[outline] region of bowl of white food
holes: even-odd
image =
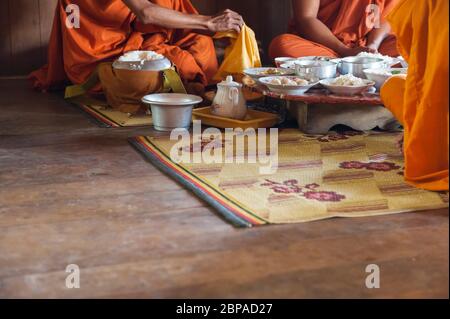
[[[305,79],[299,77],[291,76],[275,76],[273,77],[266,77],[259,79],[260,82],[269,88],[270,91],[275,93],[287,95],[301,95],[305,93],[319,82],[311,82]]]
[[[291,75],[295,74],[295,70],[290,70],[281,68],[265,67],[262,67],[258,68],[249,68],[244,70],[244,75],[248,76],[257,81],[259,79],[263,77],[274,76],[280,76]]]
[[[388,67],[392,67],[396,65],[401,63],[401,59],[399,58],[392,57],[378,53],[361,52],[356,56],[361,57],[378,58],[383,59]]]
[[[405,68],[389,68],[385,69],[368,69],[364,70],[364,72],[367,78],[368,79],[375,82],[375,86],[379,91],[381,88],[388,79],[395,75],[407,74],[407,69]]]
[[[339,95],[349,96],[361,94],[367,91],[375,85],[375,82],[370,80],[358,78],[351,74],[346,74],[348,75],[343,75],[333,79],[325,79],[318,82],[327,89],[334,94]]]
[[[140,71],[162,71],[171,68],[172,62],[164,56],[153,51],[129,51],[117,59],[113,64],[113,69],[120,69]]]

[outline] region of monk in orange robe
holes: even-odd
[[[382,88],[381,93],[384,103],[404,126],[405,130],[404,143],[405,165],[405,177],[406,181],[420,188],[436,191],[448,191],[449,187],[448,173],[449,159],[449,27],[449,0],[402,0],[388,18],[397,37],[399,50],[402,55],[409,64],[409,69],[406,77],[392,77]]]
[[[215,16],[200,16],[189,0],[59,0],[57,7],[49,45],[48,64],[30,75],[34,88],[45,89],[60,86],[69,81],[76,85],[85,82],[94,71],[99,63],[114,60],[127,51],[138,50],[152,50],[164,55],[177,66],[182,79],[186,82],[196,82],[206,86],[218,70],[218,64],[212,39],[209,35],[219,31],[240,30],[244,23],[241,16],[229,10]],[[76,5],[79,9],[79,28],[66,24],[71,17],[69,13]]]
[[[390,27],[385,18],[399,0],[293,0],[294,17],[289,26],[289,33],[278,36],[271,43],[269,53],[272,58],[283,57],[321,56],[338,57],[354,56],[362,52],[380,53],[391,56],[398,56],[395,37],[390,34]]]

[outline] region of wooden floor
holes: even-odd
[[[447,210],[358,219],[338,219],[302,224],[245,229],[235,229],[220,218],[205,204],[145,161],[127,144],[126,137],[141,134],[152,134],[151,130],[99,129],[80,113],[57,96],[31,92],[24,80],[2,81],[0,85],[0,297],[77,298],[133,297],[142,298],[191,298],[203,297],[249,298],[378,297],[424,298],[449,296],[449,220]],[[365,287],[365,269],[368,264],[377,264],[381,270],[381,289],[371,291]],[[81,269],[81,289],[65,289],[65,269],[68,264],[77,264]]]

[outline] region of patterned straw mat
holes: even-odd
[[[91,120],[101,127],[109,128],[130,127],[152,126],[152,119],[151,115],[139,115],[131,116],[125,113],[118,111],[116,111],[109,107],[107,102],[83,96],[76,98],[70,99],[71,103],[88,115]]]
[[[131,139],[131,144],[156,166],[178,181],[212,206],[227,220],[238,227],[249,227],[258,225],[307,222],[335,217],[360,217],[399,213],[442,208],[448,207],[448,194],[430,192],[415,188],[405,183],[403,179],[403,158],[397,147],[398,133],[363,133],[350,132],[342,133],[332,133],[326,136],[313,136],[302,134],[298,130],[288,129],[279,131],[278,146],[279,162],[277,171],[271,175],[260,175],[261,164],[191,164],[187,163],[177,164],[170,159],[170,152],[176,141],[171,141],[169,137],[139,137]],[[214,143],[225,152],[225,145],[231,142],[221,137],[217,137]],[[191,145],[187,151],[192,153],[199,148]],[[201,147],[210,142],[211,137],[201,142]]]

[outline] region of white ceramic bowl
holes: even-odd
[[[293,75],[295,74],[295,70],[291,70],[280,68],[267,67],[263,67],[261,68],[251,68],[244,70],[244,74],[248,76],[249,76],[255,80],[257,80],[264,77],[273,76],[282,76]],[[271,70],[276,70],[278,74],[272,74],[266,73]]]
[[[401,63],[401,61],[400,57],[396,58],[397,57],[391,57],[389,56],[376,53],[377,54],[361,52],[363,53],[358,54],[357,57],[361,57],[378,58],[383,59],[386,64],[387,67],[392,67],[396,65]]]
[[[164,93],[160,94],[151,94],[143,97],[142,101],[145,105],[149,105],[151,107],[153,123],[155,130],[162,131],[171,131],[177,128],[189,128],[192,120],[192,111],[194,106],[202,102],[202,98],[194,95],[171,93]]]
[[[335,79],[325,79],[318,82],[327,89],[334,94],[339,95],[349,96],[361,94],[367,91],[375,85],[374,81],[367,80],[365,79],[363,80],[365,84],[362,86],[339,86],[331,84]]]
[[[295,85],[282,85],[272,84],[271,81],[278,77],[266,77],[258,79],[260,82],[269,88],[270,91],[275,93],[287,95],[302,95],[307,92],[307,91],[313,87],[318,84],[318,82],[310,83],[309,84],[304,86]],[[299,78],[297,77],[287,77],[290,78]]]
[[[368,79],[375,82],[375,87],[376,87],[378,91],[384,84],[388,79],[394,75],[401,74],[407,74],[407,69],[405,68],[389,68],[385,69],[368,69],[364,70],[364,72],[367,78]]]

